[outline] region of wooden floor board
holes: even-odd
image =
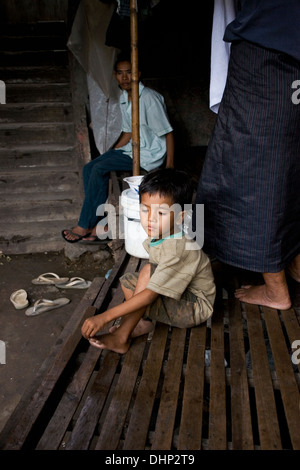
[[[67,388],[58,405],[36,448],[38,450],[57,450],[69,425],[83,394],[89,380],[101,353],[99,349],[89,347],[81,364],[79,369],[75,374],[70,384]]]
[[[154,332],[133,340],[125,356],[95,348],[82,338],[80,328],[84,319],[123,302],[124,295],[118,278],[125,272],[138,272],[147,262],[128,255],[123,248],[118,255],[118,259],[108,279],[96,278],[69,320],[38,374],[36,381],[25,394],[0,436],[0,449],[73,450],[111,450],[115,451],[140,450],[192,451],[201,450],[300,449],[299,417],[299,364],[292,364],[292,343],[300,338],[299,319],[294,309],[283,311],[241,303],[237,298],[220,295],[223,280],[218,278],[218,294],[213,316],[208,322],[191,329],[180,329],[157,323]],[[113,179],[116,195],[120,181]],[[223,286],[228,286],[228,271]],[[230,279],[230,285],[236,285],[236,279]]]
[[[231,410],[232,446],[233,450],[253,450],[254,446],[253,439],[251,414],[248,381],[246,368],[245,349],[244,335],[240,302],[232,297],[229,301],[229,323],[230,345],[231,392]]]
[[[104,357],[95,381],[81,411],[80,415],[72,432],[71,437],[66,447],[66,450],[87,450],[92,439],[96,428],[99,417],[105,403],[107,395],[115,374],[120,358],[118,354],[105,351]]]
[[[173,328],[172,332],[170,348],[165,369],[165,374],[164,379],[157,416],[154,437],[152,443],[151,450],[160,450],[171,449],[174,435],[174,428],[177,408],[179,397],[180,385],[182,377],[184,352],[186,335],[186,329]]]
[[[94,450],[116,450],[119,444],[126,417],[136,383],[146,343],[145,336],[135,341],[126,355],[108,411],[106,415],[105,420],[101,428],[99,437]]]
[[[259,444],[262,450],[277,450],[282,448],[275,399],[270,367],[261,318],[260,311],[258,306],[246,304],[248,330],[249,334],[251,357],[251,362],[253,374],[256,404],[259,432]]]
[[[190,335],[187,362],[185,375],[183,401],[179,434],[178,439],[178,450],[201,450],[202,432],[202,422],[204,394],[204,373],[205,355],[206,333],[206,325],[204,324],[191,330]]]
[[[211,323],[211,343],[210,348],[211,352],[210,367],[210,391],[209,414],[209,431],[208,448],[211,450],[222,450],[226,449],[227,443],[227,435],[226,390],[225,363],[224,325],[223,317],[223,311],[221,303],[221,299],[217,299],[214,314]]]
[[[162,367],[166,342],[168,334],[168,326],[158,323],[153,335],[147,359],[144,368],[143,373],[131,415],[130,421],[128,426],[123,449],[126,450],[141,450],[145,448],[148,432],[148,427],[150,422],[155,396]]]
[[[294,372],[289,349],[286,344],[278,312],[266,307],[263,308],[263,309],[275,364],[276,372],[280,386],[280,391],[291,440],[294,450],[300,450],[300,434],[299,430],[300,420],[299,395],[299,389]]]

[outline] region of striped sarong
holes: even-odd
[[[226,86],[216,122],[209,144],[197,191],[196,203],[204,204],[205,224],[204,251],[225,263],[251,271],[264,272],[280,272],[300,251],[300,104],[293,103],[292,94],[296,91],[292,87],[293,82],[300,79],[300,63],[291,57],[279,52],[262,48],[248,42],[242,41],[232,45]]]

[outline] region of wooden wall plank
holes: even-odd
[[[39,21],[52,21],[61,20],[66,21],[68,17],[68,0],[41,0],[32,2],[31,0],[22,0],[22,2],[15,0],[1,0],[1,15],[7,22],[16,23],[27,23]]]

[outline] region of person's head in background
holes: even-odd
[[[131,58],[126,54],[120,54],[117,58],[114,67],[114,71],[115,77],[118,83],[119,87],[123,90],[127,91],[128,94],[131,95],[132,78],[131,63]],[[141,74],[141,72],[140,71],[139,74],[139,78]]]

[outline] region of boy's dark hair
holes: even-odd
[[[140,201],[142,194],[147,193],[151,195],[158,193],[161,196],[170,196],[172,199],[174,204],[179,204],[183,210],[184,208],[184,204],[191,204],[193,195],[193,186],[191,183],[190,178],[186,172],[169,168],[163,168],[150,171],[149,173],[145,175],[139,187]]]

